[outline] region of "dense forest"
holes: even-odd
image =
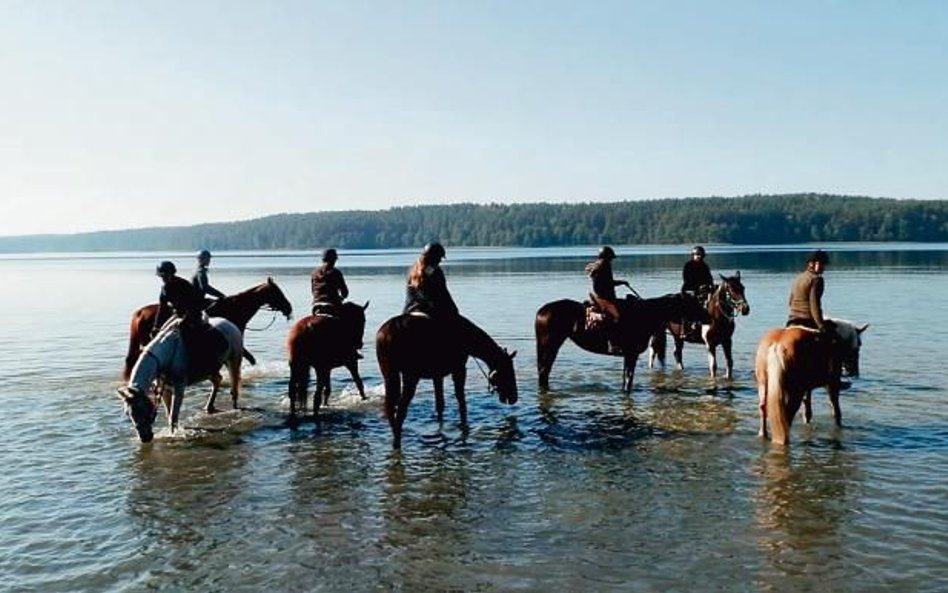
[[[948,201],[901,200],[816,194],[760,195],[730,198],[718,197],[594,203],[459,204],[399,207],[381,211],[356,211],[280,214],[246,221],[62,235],[0,237],[0,252],[195,250],[203,247],[213,250],[305,250],[333,246],[346,249],[414,247],[435,239],[452,246],[514,246],[533,247],[605,244],[777,244],[811,242],[948,242]]]

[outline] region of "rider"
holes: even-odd
[[[409,270],[406,289],[406,296],[403,313],[419,312],[444,319],[452,319],[459,316],[459,310],[448,290],[444,273],[440,266],[440,262],[447,256],[444,248],[439,242],[433,242],[426,245],[419,257]]]
[[[788,305],[789,311],[786,326],[797,325],[819,330],[820,334],[826,336],[833,342],[837,339],[834,322],[823,317],[821,300],[824,290],[824,282],[823,273],[829,262],[827,253],[818,249],[808,254],[806,270],[797,275],[791,286]],[[848,389],[852,383],[845,381],[840,381],[839,385],[840,389]]]
[[[808,257],[806,270],[797,275],[792,284],[789,297],[789,311],[787,325],[799,325],[818,330],[822,333],[826,333],[834,327],[831,321],[825,320],[823,316],[821,301],[824,290],[823,272],[829,263],[828,255],[823,250],[817,250],[810,253]]]
[[[632,290],[631,286],[627,280],[614,280],[611,261],[615,259],[616,255],[613,249],[609,246],[602,246],[599,251],[596,259],[585,266],[585,271],[592,281],[594,295],[605,302],[603,312],[610,321],[605,327],[608,349],[609,353],[617,353],[622,350],[618,342],[617,327],[619,316],[619,312],[615,287],[623,285]]]
[[[222,292],[210,285],[207,274],[211,259],[211,252],[205,249],[199,252],[197,256],[197,266],[191,280],[192,285],[201,293],[202,297],[206,299],[208,295],[212,296],[216,300],[226,296]]]
[[[341,316],[343,301],[348,297],[349,291],[342,272],[335,266],[338,256],[336,249],[328,248],[323,251],[321,257],[322,265],[318,267],[311,273],[312,306],[311,311],[313,315],[322,314],[320,315]],[[362,358],[362,354],[357,351],[363,346],[360,336],[355,336],[356,341],[353,345],[356,358]]]
[[[198,289],[188,281],[176,275],[176,267],[172,261],[162,261],[156,268],[156,275],[161,278],[162,284],[154,326],[152,330],[152,337],[157,334],[163,323],[163,317],[167,318],[171,313],[182,319],[181,327],[183,331],[203,325],[204,298]]]
[[[714,283],[712,274],[709,266],[705,260],[706,253],[704,247],[696,244],[691,251],[691,259],[684,264],[682,271],[683,283],[681,287],[681,292],[698,300],[702,305],[713,290]],[[697,331],[700,327],[700,321],[689,321],[683,319],[681,326],[683,331]]]
[[[335,249],[330,248],[323,251],[321,259],[322,264],[313,271],[311,276],[312,310],[313,314],[321,313],[331,315],[337,315],[344,300],[348,297],[349,291],[342,272],[334,266],[339,257]]]

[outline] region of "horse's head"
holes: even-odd
[[[512,405],[516,403],[518,398],[518,391],[513,363],[513,359],[516,355],[516,351],[509,353],[504,349],[503,353],[489,373],[487,378],[491,391],[496,391],[501,402]]]
[[[832,319],[835,326],[836,340],[836,344],[842,367],[843,372],[848,376],[853,377],[858,377],[859,373],[859,358],[861,347],[861,335],[869,326],[869,324],[858,326],[848,321]]]
[[[278,311],[282,314],[289,320],[292,316],[292,306],[279,286],[275,282],[272,277],[268,277],[266,283],[264,303],[272,309]]]
[[[152,427],[157,415],[157,407],[149,397],[142,391],[134,387],[122,387],[117,390],[118,396],[123,400],[125,413],[131,420],[142,443],[148,443],[153,439],[154,435]]]
[[[342,317],[353,329],[360,338],[364,335],[365,319],[365,311],[369,305],[369,300],[363,305],[348,301],[342,304],[341,313]]]
[[[738,313],[744,315],[748,315],[750,311],[750,307],[745,295],[745,288],[741,280],[741,275],[738,270],[734,276],[728,277],[719,274],[722,281],[722,296],[726,305],[732,310],[735,317]]]

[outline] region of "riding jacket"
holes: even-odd
[[[343,300],[348,297],[349,291],[341,271],[337,268],[324,265],[315,269],[311,276],[312,306],[323,305],[329,305],[335,307],[342,305]]]
[[[689,292],[697,294],[702,287],[713,286],[714,282],[710,268],[706,262],[702,260],[690,260],[685,263],[682,272],[683,283],[681,288],[681,292]]]
[[[205,305],[203,296],[196,287],[186,280],[176,275],[170,278],[167,283],[163,284],[159,297],[158,310],[156,314],[156,323],[161,323],[166,315],[169,307],[177,316],[182,318],[186,324],[193,324],[200,323]],[[157,324],[154,331],[158,329]]]
[[[421,283],[417,286],[413,286],[409,283],[406,287],[406,298],[403,313],[418,312],[426,313],[434,317],[454,317],[459,315],[459,310],[448,290],[443,270],[437,266],[429,266],[425,268]]]
[[[614,279],[613,273],[610,260],[604,259],[597,259],[586,266],[585,271],[592,280],[593,288],[593,292],[597,297],[613,301],[617,301],[615,287],[626,283],[623,281],[618,281]]]
[[[202,297],[203,297],[209,294],[217,298],[222,298],[226,295],[209,284],[207,272],[207,267],[203,266],[198,266],[191,280],[192,285],[200,292]]]
[[[789,307],[788,324],[794,324],[805,325],[816,329],[823,330],[825,325],[821,304],[821,300],[824,290],[824,281],[822,275],[806,269],[796,277],[792,283],[789,298]]]

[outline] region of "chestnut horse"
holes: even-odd
[[[720,275],[722,282],[717,285],[707,301],[706,308],[709,315],[709,323],[700,325],[700,332],[687,332],[688,324],[680,320],[669,321],[664,328],[656,333],[650,341],[649,368],[653,368],[656,357],[664,367],[667,338],[666,331],[671,334],[675,343],[674,356],[677,368],[683,370],[682,352],[685,342],[705,344],[708,352],[708,362],[710,377],[714,379],[717,375],[717,346],[721,345],[725,360],[725,377],[729,380],[733,378],[732,338],[736,325],[734,319],[740,315],[749,315],[750,307],[745,295],[745,289],[739,271],[733,276],[727,277]]]
[[[437,418],[442,422],[444,409],[443,380],[448,373],[452,376],[462,427],[467,425],[466,397],[464,392],[467,359],[473,357],[481,360],[491,369],[486,377],[491,391],[496,390],[502,403],[515,404],[518,397],[514,368],[512,362],[516,352],[509,353],[498,345],[489,335],[466,318],[440,319],[418,314],[402,314],[386,321],[379,329],[376,336],[376,353],[385,388],[385,412],[393,434],[393,449],[400,449],[403,423],[420,378],[433,379]]]
[[[171,322],[146,346],[134,367],[127,385],[117,390],[125,404],[126,412],[131,418],[141,441],[148,443],[153,437],[152,427],[158,410],[149,395],[155,380],[160,380],[173,387],[172,398],[164,400],[172,434],[177,429],[179,414],[186,386],[208,379],[212,381],[213,388],[205,407],[211,410],[221,383],[220,367],[227,364],[230,375],[232,397],[235,403],[238,398],[241,376],[242,334],[237,326],[224,318],[215,318],[210,321],[208,328],[185,340],[179,329],[180,319]]]
[[[225,318],[235,324],[241,332],[245,331],[247,325],[258,310],[265,307],[282,313],[289,320],[292,314],[292,307],[280,288],[269,276],[265,282],[237,294],[228,296],[213,302],[207,309],[208,316]],[[132,367],[138,359],[140,353],[148,342],[155,323],[155,316],[158,310],[158,303],[142,306],[134,312],[130,324],[130,335],[123,373],[123,379],[128,380]],[[246,350],[244,354],[252,364],[254,358]]]
[[[840,377],[844,372],[849,376],[858,376],[861,335],[869,325],[858,326],[843,320],[831,320],[833,324],[833,335],[824,335],[812,329],[797,326],[767,331],[759,342],[755,361],[759,400],[760,424],[758,436],[767,438],[767,421],[772,429],[771,441],[784,445],[788,443],[791,424],[801,404],[805,403],[805,420],[808,424],[812,419],[811,392],[814,388],[825,387],[829,398],[836,427],[842,425],[839,401]]]
[[[621,353],[609,354],[606,333],[600,328],[586,328],[586,304],[573,300],[565,299],[547,303],[538,310],[535,321],[539,388],[545,390],[549,388],[549,376],[559,350],[568,337],[580,348],[593,353],[623,357],[622,389],[627,394],[631,392],[636,363],[640,354],[647,347],[650,337],[663,328],[668,321],[685,319],[707,321],[707,313],[695,299],[677,293],[649,299],[627,298],[618,302],[620,314],[616,331]]]
[[[357,348],[361,346],[365,323],[365,311],[369,304],[361,305],[347,301],[340,307],[338,316],[319,313],[302,318],[290,329],[287,339],[287,348],[290,371],[289,387],[290,409],[290,421],[295,422],[297,405],[303,415],[306,410],[311,367],[315,370],[316,382],[313,404],[313,415],[317,415],[321,404],[327,404],[330,392],[330,372],[334,367],[345,366],[349,371],[362,399],[366,399],[363,383],[358,370],[359,354]]]

